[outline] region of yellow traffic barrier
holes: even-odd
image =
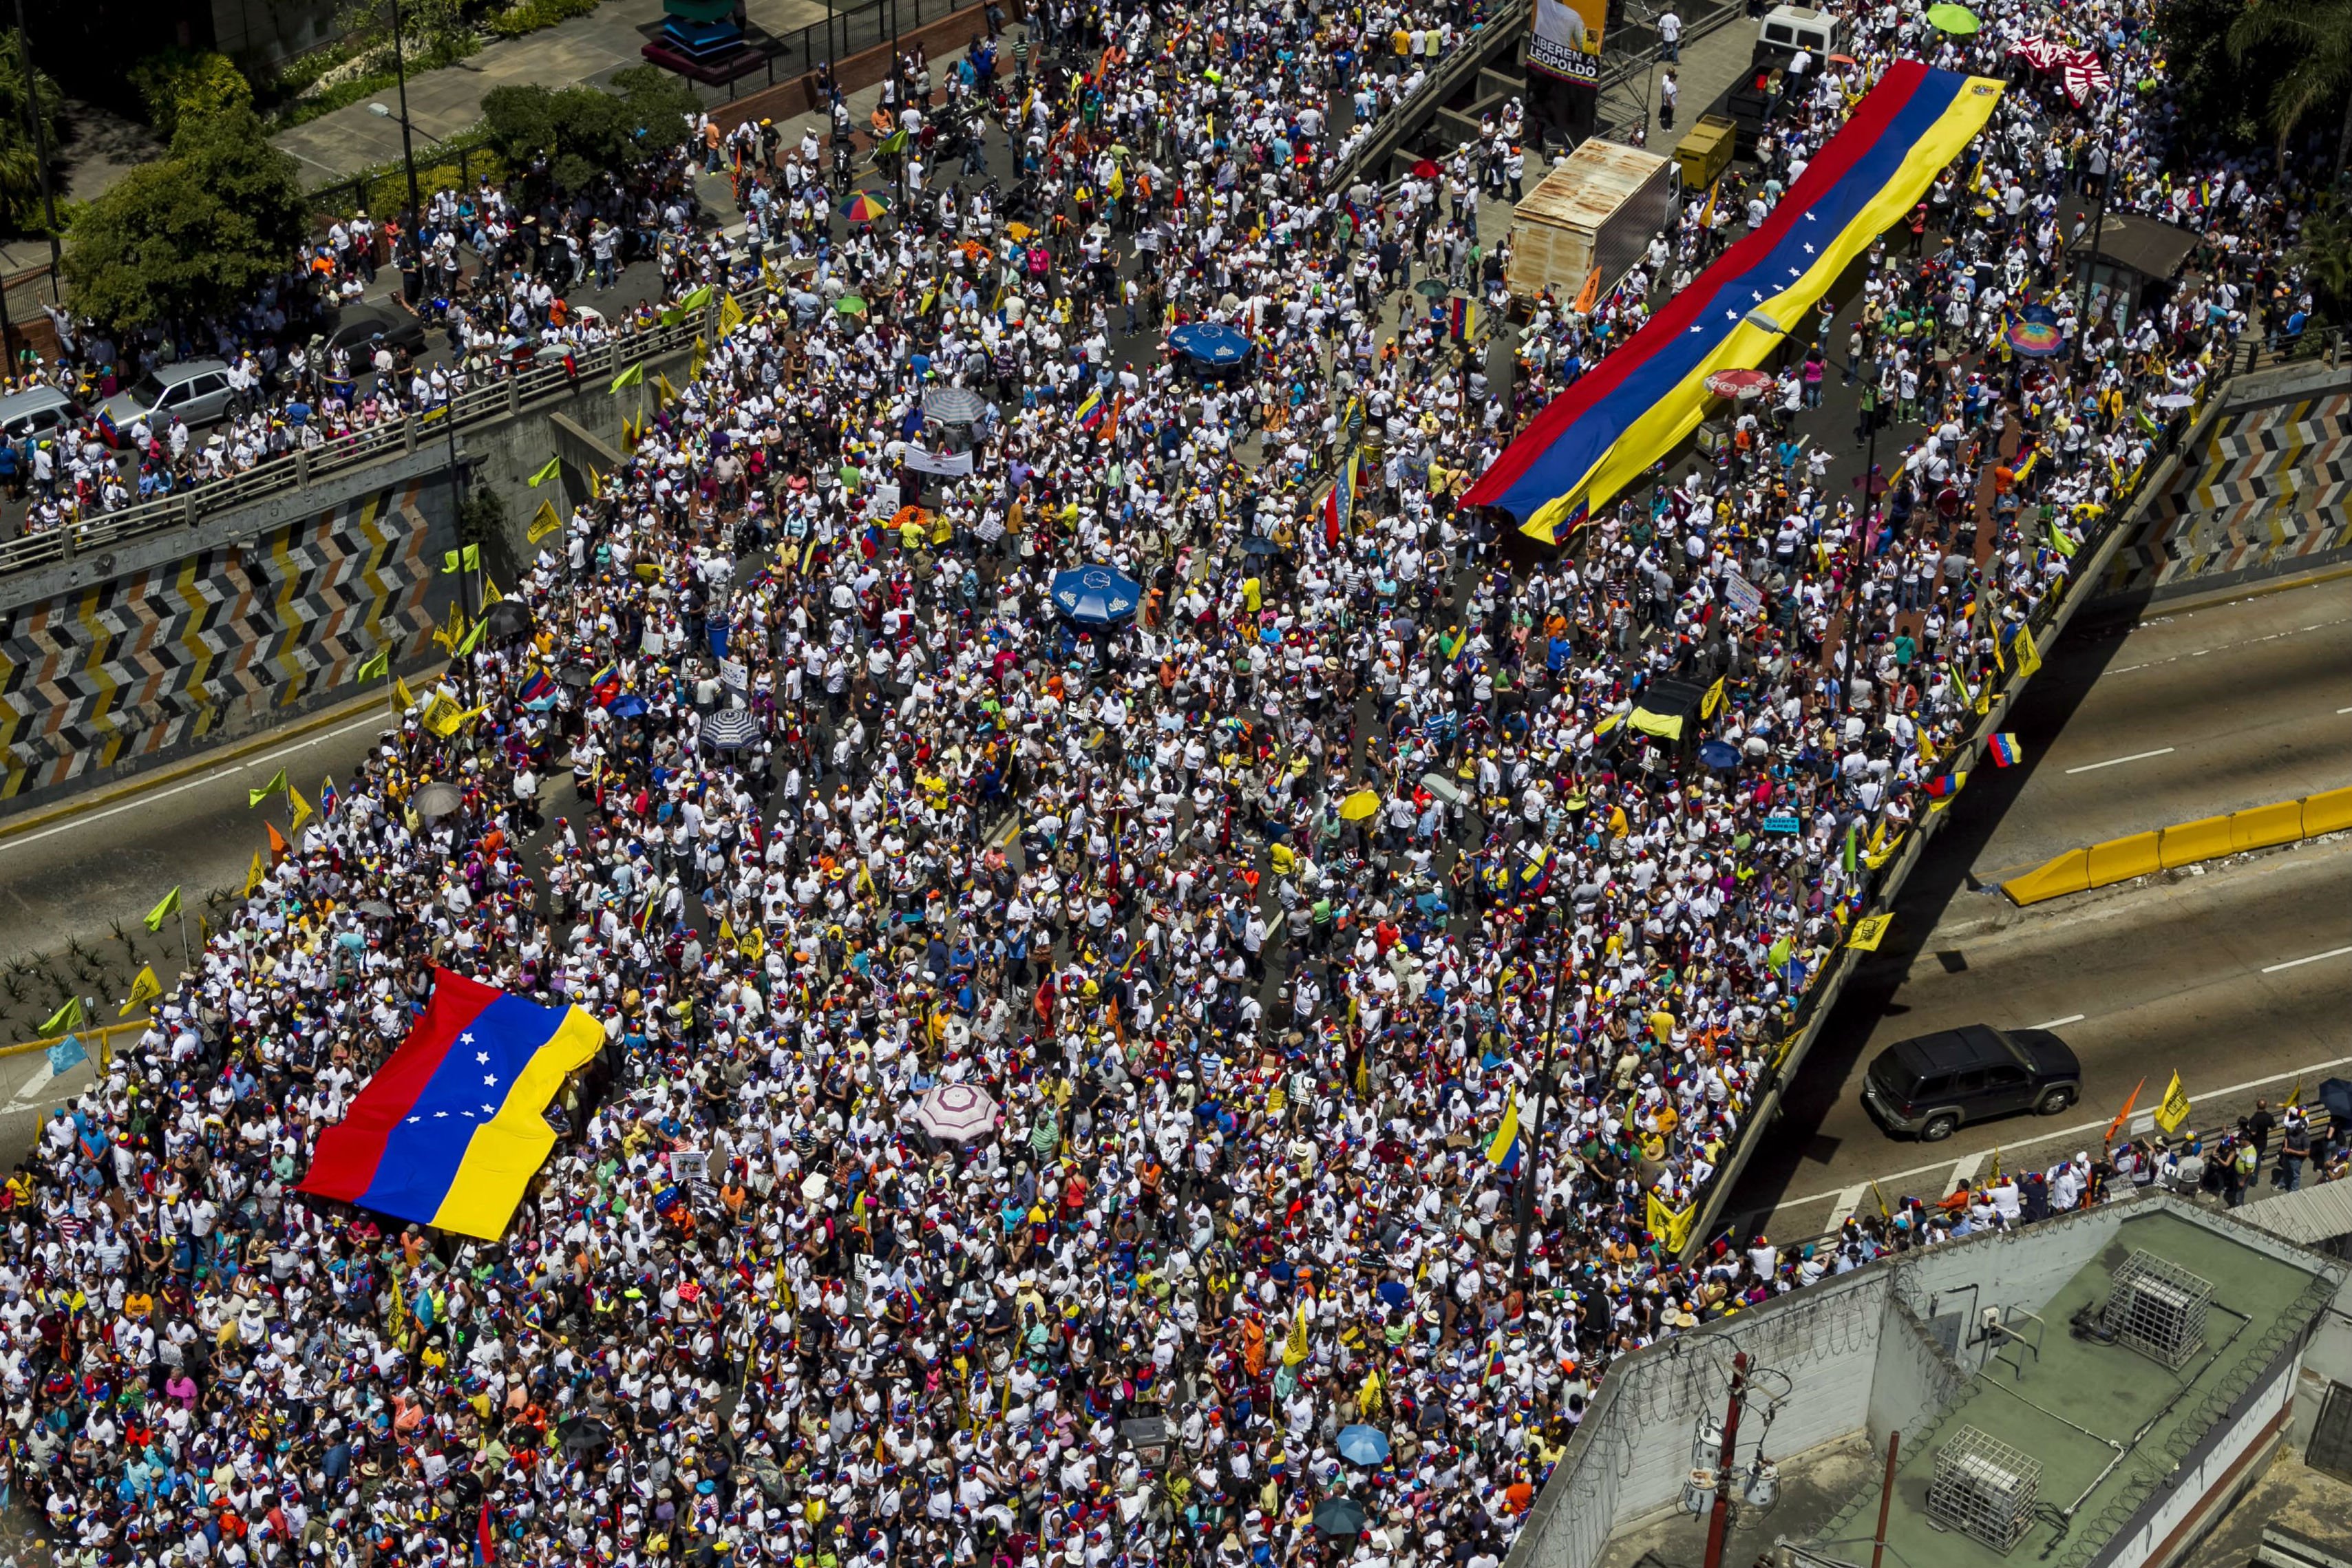
[[[2352,828],[2352,787],[2344,787],[2286,802],[2281,802],[2126,837],[2063,853],[2040,868],[2001,884],[2002,892],[2021,906],[2242,852]]]
[[[2222,815],[2165,827],[2161,833],[2160,858],[2162,868],[2168,869],[2207,859],[2223,857],[2232,852],[2231,817]]]
[[[2159,848],[2160,834],[2153,830],[2093,845],[2087,851],[2086,878],[2089,887],[2106,886],[2155,873],[2162,868]]]
[[[2295,800],[2251,808],[2231,814],[2231,852],[2237,852],[2292,842],[2305,836],[2303,802]]]
[[[2302,832],[2304,837],[2312,837],[2352,827],[2352,785],[2306,796],[2302,803]]]
[[[2088,877],[2088,849],[2075,848],[2064,853],[2042,867],[2001,884],[2004,892],[2016,903],[2021,906],[2086,889],[2091,885]]]

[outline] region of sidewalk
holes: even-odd
[[[407,110],[418,149],[470,130],[480,118],[482,99],[491,89],[505,85],[543,85],[552,89],[606,83],[616,70],[646,63],[639,51],[662,16],[660,0],[606,0],[593,13],[521,37],[499,41],[457,65],[409,77],[406,86]],[[363,100],[277,134],[272,142],[299,160],[306,187],[324,184],[402,157],[401,127],[395,118],[373,114]],[[753,27],[781,37],[824,21],[831,9],[820,0],[748,0],[748,14]],[[695,87],[706,104],[726,102],[727,89]],[[389,88],[376,100],[398,112],[397,94]],[[766,86],[764,76],[753,76],[740,85],[743,90]],[[806,65],[779,60],[778,68],[798,74]]]

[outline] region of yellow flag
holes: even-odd
[[[1283,1358],[1285,1364],[1295,1366],[1305,1362],[1310,1354],[1306,1304],[1302,1299],[1299,1304],[1285,1344]]]
[[[81,1027],[85,1016],[81,999],[78,995],[70,998],[46,1020],[39,1031],[45,1036],[67,1032]]]
[[[535,544],[562,528],[562,521],[551,500],[541,501],[527,531],[527,542]]]
[[[257,850],[254,854],[244,888],[245,896],[250,897],[258,886],[267,873],[262,851]]]
[[[722,299],[718,314],[718,333],[722,340],[741,325],[746,317],[744,312],[733,296],[730,294]]]
[[[656,379],[656,396],[662,405],[666,405],[678,395],[675,387],[668,382],[665,374],[657,372]]]
[[[298,837],[307,821],[316,815],[311,805],[300,795],[299,792],[289,787],[289,797],[293,812],[289,830],[289,837]]]
[[[125,1017],[162,995],[163,989],[151,963],[143,966],[135,977],[127,1001],[117,1016]]]
[[[180,911],[182,905],[180,886],[176,885],[144,916],[143,922],[150,932],[159,932],[163,921]]]
[[[422,723],[436,734],[445,737],[454,734],[460,726],[465,710],[457,700],[442,693],[436,693],[421,715]]]
[[[738,952],[745,961],[756,963],[763,959],[766,950],[766,943],[763,928],[756,923],[744,932],[738,946]]]
[[[1700,707],[1700,717],[1704,720],[1712,718],[1725,700],[1726,678],[1719,677],[1703,696]]]
[[[716,939],[719,944],[730,949],[736,949],[739,945],[737,936],[728,917],[722,915]]]
[[[1895,917],[1891,911],[1867,917],[1857,922],[1847,942],[1847,946],[1864,952],[1876,952]]]
[[[2021,624],[2014,642],[2018,663],[2017,674],[2020,679],[2029,677],[2038,670],[2042,661],[2029,627]]]
[[[603,483],[602,478],[598,471],[592,467],[588,470],[589,488],[591,499],[601,499]]]
[[[359,665],[355,679],[362,682],[389,673],[390,649],[388,646],[379,647]]]
[[[460,603],[452,599],[444,625],[434,631],[432,640],[454,655],[459,642],[464,638],[467,626],[467,615]]]
[[[2155,1123],[2168,1135],[2176,1133],[2190,1113],[2191,1104],[2185,1091],[2177,1069],[2172,1075],[2163,1100],[2154,1115]]]

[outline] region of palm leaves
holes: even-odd
[[[2340,169],[2352,160],[2352,0],[2255,0],[2232,22],[2226,40],[2232,61],[2242,62],[2250,52],[2279,47],[2289,63],[2273,83],[2266,111],[2283,161],[2289,138],[2311,111],[2343,95],[2348,100],[2335,163]]]

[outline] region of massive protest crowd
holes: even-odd
[[[1078,8],[1088,76],[1032,98],[970,58],[889,97],[924,195],[880,224],[843,224],[817,147],[758,146],[740,185],[756,259],[656,215],[671,293],[766,271],[774,280],[508,592],[511,612],[410,705],[309,822],[9,1183],[0,1289],[10,1482],[61,1563],[650,1563],[1496,1565],[1613,1358],[1874,1255],[2091,1199],[2093,1162],[1893,1214],[1810,1248],[1730,1236],[1678,1262],[1659,1234],[1718,1170],[1801,998],[1907,830],[1955,787],[1938,765],[2095,526],[2261,300],[2275,310],[2293,190],[2227,165],[2181,176],[2143,10],[2110,0],[2068,14],[2121,86],[2083,106],[2021,71],[1982,139],[1874,259],[1858,326],[1790,361],[1716,455],[1600,513],[1578,552],[1513,568],[1455,500],[1524,420],[1773,202],[1876,71],[1904,53],[1998,74],[2029,12],[1997,3],[1976,41],[1940,38],[1893,5],[1856,12],[1853,55],[1787,97],[1747,184],[1688,200],[1635,274],[1587,313],[1539,300],[1505,389],[1409,284],[1427,277],[1493,301],[1497,236],[1479,232],[1475,192],[1520,177],[1507,123],[1428,179],[1324,189],[1333,153],[1454,39],[1409,17]],[[611,1043],[551,1114],[565,1136],[500,1243],[466,1242],[295,1194],[313,1146],[405,1033],[439,966],[593,1013]],[[2198,227],[2209,266],[2158,315],[2074,321],[2060,194],[2111,176],[2117,202]],[[953,176],[934,129],[979,96],[1035,174],[1030,233]],[[1890,484],[1832,489],[1808,384],[1859,378]],[[1234,325],[1255,347],[1237,371],[1112,352],[1133,321]],[[2047,299],[2090,352],[2027,363],[2003,348],[2004,305]],[[1114,566],[1141,603],[1099,627],[1055,614],[1056,573]],[[933,1138],[911,1108],[942,1083],[982,1089],[998,1112],[979,1138]],[[556,313],[524,279],[474,285],[482,339]],[[1704,751],[1633,721],[1668,688],[1703,692]],[[950,383],[981,395],[961,435],[924,423],[925,396]],[[1326,500],[1343,452],[1370,453],[1350,506]],[[446,395],[432,377],[372,392],[383,408]],[[1337,81],[1359,84],[1342,132],[1322,105]]]

